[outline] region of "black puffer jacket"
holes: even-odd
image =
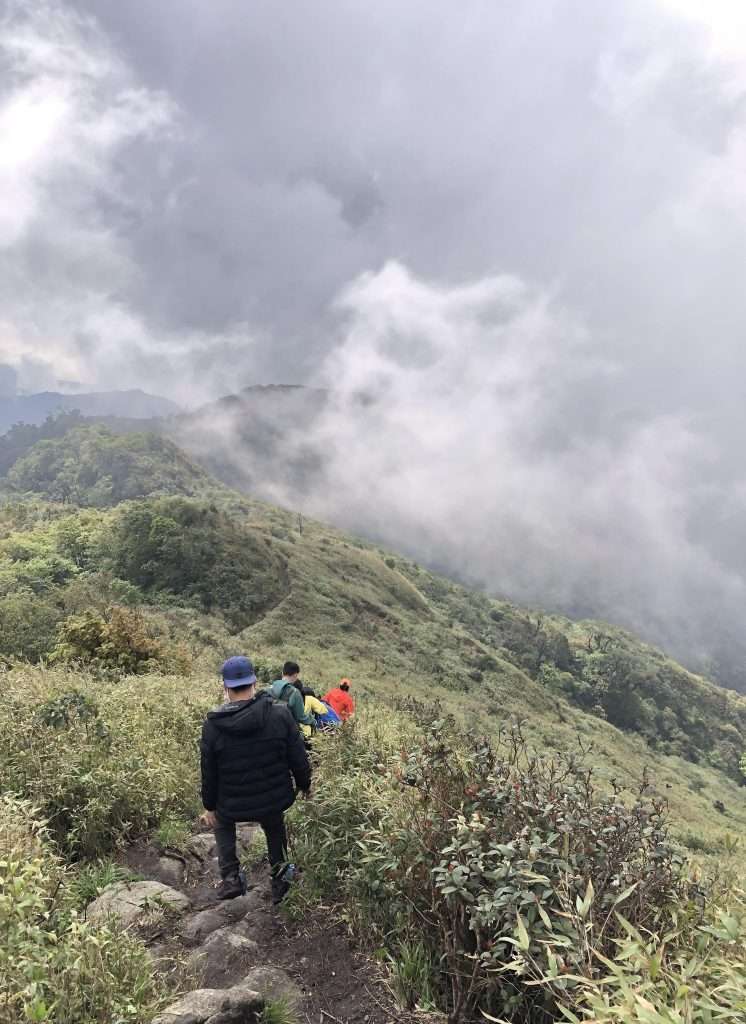
[[[208,714],[203,726],[201,742],[202,797],[205,809],[216,811],[220,819],[236,821],[256,821],[290,807],[295,799],[294,779],[298,790],[310,789],[311,773],[309,762],[298,726],[286,705],[277,703],[264,691],[250,700],[226,704]]]

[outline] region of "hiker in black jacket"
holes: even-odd
[[[222,879],[218,894],[220,899],[234,898],[244,891],[236,849],[236,822],[258,822],[265,834],[272,871],[272,892],[274,901],[279,904],[289,888],[287,876],[287,840],[283,813],[295,802],[296,788],[308,797],[311,783],[311,770],[299,728],[287,706],[277,702],[266,692],[255,693],[256,677],[251,660],[242,656],[229,658],[221,668],[227,702],[209,713],[203,725],[201,744],[202,798],[206,813],[203,818],[214,830]]]

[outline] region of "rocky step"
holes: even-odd
[[[298,1009],[302,1004],[303,996],[293,979],[279,968],[258,966],[248,973],[241,983],[226,989],[209,988],[197,989],[183,996],[153,1019],[152,1024],[259,1024],[264,1006],[271,1001],[281,1001],[291,1009]]]
[[[183,913],[191,907],[189,898],[183,892],[157,881],[146,880],[131,882],[116,882],[107,887],[86,908],[86,919],[93,923],[101,923],[108,919],[115,919],[119,925],[125,928],[139,928],[146,924],[153,916],[167,912],[175,915]]]
[[[243,985],[238,985],[228,989],[199,989],[186,994],[154,1018],[152,1024],[259,1024],[266,1001],[259,993]]]
[[[190,898],[175,885],[168,885],[162,880],[171,873],[164,860],[173,861],[173,878],[185,886],[188,873],[194,874],[195,864],[204,883],[217,878],[214,839],[209,833],[192,836],[179,856],[169,857],[151,847],[140,851],[139,867],[158,875],[158,879],[112,883],[88,906],[86,916],[93,921],[115,920],[118,926],[132,930],[145,940],[155,960],[175,964],[200,986],[182,996],[155,1018],[152,1024],[259,1024],[266,1001],[281,1000],[291,1008],[301,1008],[305,996],[288,971],[261,963],[261,948],[251,934],[261,916],[269,912],[269,884],[255,884],[241,898],[213,903],[205,909],[193,910]],[[244,827],[240,833],[241,846],[250,845],[255,829]]]
[[[182,941],[188,945],[198,945],[213,932],[228,924],[233,924],[243,920],[250,914],[255,913],[265,901],[265,895],[256,887],[236,899],[223,901],[187,917],[182,922],[179,931]]]

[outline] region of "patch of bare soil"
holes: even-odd
[[[422,1021],[422,1017],[413,1016],[398,1008],[376,962],[355,949],[343,925],[333,919],[322,909],[314,910],[299,921],[292,920],[267,902],[252,931],[266,962],[284,969],[298,981],[306,995],[306,1004],[298,1015],[302,1024],[393,1024],[397,1022]]]

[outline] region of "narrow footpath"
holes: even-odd
[[[406,1012],[398,1008],[378,962],[355,950],[344,926],[321,906],[297,920],[270,902],[268,865],[263,860],[251,870],[245,896],[222,902],[216,899],[217,857],[211,832],[193,834],[181,850],[160,850],[151,843],[138,843],[122,853],[122,862],[139,880],[112,884],[87,909],[89,919],[115,918],[144,938],[153,957],[188,992],[154,1020],[160,1024],[261,1024],[263,1005],[279,1001],[292,1008],[297,1024],[433,1024],[444,1019],[438,1015]],[[244,854],[253,846],[254,826],[239,828],[239,848]]]

